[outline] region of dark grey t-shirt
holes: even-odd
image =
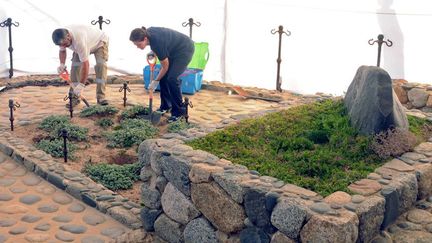
[[[186,35],[174,30],[166,28],[160,27],[149,27],[147,30],[149,34],[150,46],[151,50],[156,53],[159,60],[164,60],[165,58],[174,59],[189,55],[189,53],[193,53],[194,49],[194,44],[192,40]]]

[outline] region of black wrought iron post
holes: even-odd
[[[194,24],[196,26],[199,27],[201,26],[201,23],[199,22],[194,22],[193,18],[189,18],[188,22],[184,22],[183,21],[182,26],[185,27],[189,25],[189,35],[192,40],[192,28]]]
[[[128,84],[129,83],[125,82],[123,84],[123,88],[122,86],[119,90],[119,92],[122,92],[123,91],[124,93],[123,102],[124,100],[123,104],[125,108],[126,106],[127,97],[126,93],[127,91],[130,92],[131,92],[130,87],[129,89]]]
[[[67,143],[68,133],[66,129],[62,129],[61,132],[61,136],[63,139],[63,150],[64,162],[67,163],[68,154]]]
[[[13,125],[14,120],[14,116],[13,111],[15,111],[17,107],[18,109],[20,106],[20,105],[17,101],[14,105],[14,103],[13,99],[9,99],[9,106],[8,104],[10,111],[10,119],[9,117],[11,130],[12,132],[14,129],[14,123]]]
[[[189,120],[189,107],[193,108],[193,104],[192,103],[187,96],[186,98],[185,96],[185,100],[183,106],[184,104],[185,112],[184,116],[187,124],[188,122],[189,124],[188,118]]]
[[[0,27],[8,27],[9,37],[9,48],[8,48],[10,59],[10,65],[9,74],[9,78],[12,78],[13,74],[13,58],[12,51],[13,53],[12,40],[12,31],[11,29],[12,25],[16,27],[20,26],[18,22],[12,22],[12,20],[13,19],[9,18],[8,19],[0,23]]]
[[[276,86],[276,90],[282,92],[281,84],[282,82],[280,78],[280,64],[282,60],[281,59],[281,46],[282,34],[289,36],[291,35],[291,32],[287,30],[288,31],[284,31],[282,26],[281,24],[278,28],[278,30],[273,29],[272,31],[271,29],[271,33],[274,34],[278,33],[279,35],[278,55],[277,62],[277,73]]]
[[[71,119],[73,116],[73,99],[75,94],[74,93],[72,88],[70,88],[67,96],[64,97],[64,101],[69,100],[68,103],[69,101],[69,108],[68,106],[69,109]]]
[[[96,25],[98,22],[100,30],[102,30],[102,25],[103,23],[108,24],[110,24],[111,21],[108,19],[103,20],[103,16],[99,16],[98,19],[99,20],[92,20],[91,23],[92,25]]]
[[[377,40],[370,39],[368,42],[369,45],[373,45],[374,43],[378,43],[377,66],[378,67],[380,67],[380,63],[381,55],[382,44],[384,43],[389,47],[390,47],[394,44],[393,43],[391,40],[387,39],[387,41],[384,41],[384,36],[383,34],[379,34],[377,38],[379,39]]]

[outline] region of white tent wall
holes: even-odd
[[[313,0],[284,1],[280,0],[231,0],[228,5],[227,48],[229,55],[226,60],[228,75],[225,81],[247,85],[276,89],[276,62],[278,47],[278,36],[269,34],[271,29],[277,29],[278,25],[283,25],[285,30],[291,31],[291,36],[282,35],[282,61],[281,66],[282,88],[304,93],[322,92],[340,94],[347,89],[359,65],[376,65],[378,44],[370,46],[367,41],[372,38],[376,40],[378,34],[383,33],[386,39],[393,40],[393,47],[388,47],[383,43],[381,59],[381,67],[388,71],[393,78],[401,78],[424,83],[432,83],[427,61],[432,53],[432,48],[419,43],[430,43],[432,32],[419,26],[424,26],[432,20],[432,5],[425,1],[394,1],[363,1],[329,0],[325,1]],[[241,12],[241,17],[236,17]],[[240,72],[239,67],[243,67]]]
[[[432,21],[432,4],[425,0],[329,0],[325,1],[313,0],[189,0],[182,1],[170,0],[149,1],[131,0],[118,1],[84,0],[68,1],[18,0],[0,0],[0,22],[9,17],[20,23],[20,27],[12,27],[13,37],[14,76],[33,74],[54,74],[58,63],[58,48],[52,43],[51,34],[54,29],[69,24],[84,24],[88,25],[100,15],[111,20],[111,24],[102,26],[110,37],[109,74],[141,74],[146,63],[145,55],[149,50],[140,51],[128,40],[131,29],[138,27],[163,26],[188,34],[190,28],[180,25],[191,17],[203,25],[193,28],[193,39],[198,42],[205,41],[210,43],[210,58],[204,74],[204,80],[217,80],[244,86],[252,86],[275,89],[278,42],[278,34],[273,35],[269,32],[282,24],[285,30],[291,31],[291,36],[282,36],[282,61],[281,66],[282,88],[302,93],[324,92],[334,94],[342,94],[351,82],[357,68],[361,65],[375,65],[377,57],[377,44],[370,46],[367,41],[381,33],[393,42],[393,47],[388,47],[384,44],[382,48],[381,65],[394,78],[400,78],[423,83],[432,83],[430,63],[432,35],[429,25]],[[8,77],[9,60],[7,28],[0,28],[0,77]],[[90,59],[92,67],[95,60]]]
[[[190,16],[203,23],[201,28],[194,27],[193,37],[195,41],[209,41],[212,48],[212,57],[209,62],[209,71],[206,71],[206,76],[219,80],[221,76],[219,69],[220,63],[221,43],[223,39],[224,1],[220,0],[204,1],[192,0],[184,2],[172,0],[160,0],[156,2],[150,1],[127,0],[123,1],[104,1],[82,0],[69,1],[17,0],[0,0],[0,17],[4,15],[3,20],[7,16],[20,23],[18,28],[13,27],[13,56],[15,76],[26,74],[41,73],[54,74],[58,64],[58,49],[51,40],[52,30],[71,24],[83,24],[90,25],[91,20],[97,20],[99,15],[111,20],[110,25],[103,24],[103,29],[110,37],[110,45],[109,62],[110,74],[140,74],[146,64],[145,55],[150,49],[146,48],[144,52],[136,48],[129,40],[129,35],[132,29],[139,27],[161,26],[171,28],[189,35],[189,29],[182,26],[182,22],[187,22]],[[8,42],[3,40],[3,35],[7,35],[7,28],[1,28],[0,61],[0,74],[3,78],[8,75],[5,65],[9,66]],[[71,57],[71,52],[68,52],[68,57]],[[91,64],[95,61],[90,58]],[[98,24],[93,27],[98,29]]]

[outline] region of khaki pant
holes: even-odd
[[[96,50],[96,51],[90,54],[94,54],[96,61],[96,65],[94,66],[96,77],[96,85],[97,83],[96,92],[96,97],[98,102],[105,99],[105,95],[107,75],[107,66],[106,62],[108,61],[108,43],[104,42],[103,41],[103,45]],[[71,74],[70,77],[72,82],[76,83],[80,81],[81,67],[82,63],[80,62],[78,54],[74,52],[71,60],[72,62]]]

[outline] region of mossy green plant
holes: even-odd
[[[46,118],[40,123],[39,128],[49,133],[49,137],[52,139],[58,139],[61,135],[61,131],[65,128],[68,133],[68,139],[75,141],[83,141],[87,140],[88,127],[86,128],[71,124],[69,117],[65,116],[53,115]]]
[[[122,120],[126,119],[141,118],[144,116],[149,115],[149,108],[142,105],[136,105],[123,111],[120,116]]]
[[[167,131],[171,133],[177,133],[181,131],[189,129],[195,127],[194,124],[188,123],[182,119],[180,119],[176,121],[168,124],[168,126]]]
[[[135,181],[139,180],[139,174],[142,166],[139,162],[132,164],[120,165],[103,163],[99,164],[86,164],[83,170],[84,173],[88,175],[94,180],[102,184],[109,189],[113,190],[130,189]]]
[[[50,115],[42,120],[42,121],[38,127],[39,128],[45,131],[47,131],[49,132],[59,125],[66,124],[70,124],[70,119],[68,116],[62,115]]]
[[[44,139],[39,141],[36,145],[37,148],[44,151],[52,156],[57,158],[61,158],[64,157],[63,152],[63,140],[61,139],[56,139],[50,140]],[[72,143],[67,143],[68,155],[66,156],[70,159],[74,159],[74,153],[76,150],[76,146]]]
[[[121,122],[120,125],[116,126],[113,131],[104,133],[104,134],[108,141],[108,147],[128,148],[134,145],[137,145],[143,141],[150,138],[154,138],[158,133],[158,129],[152,125],[150,121],[141,119],[126,119]]]
[[[342,191],[349,192],[346,186],[365,177],[384,162],[370,149],[371,137],[361,135],[351,126],[342,101],[326,101],[305,105],[274,113],[255,119],[245,120],[236,125],[231,126],[223,130],[211,133],[205,137],[188,142],[192,147],[210,152],[220,157],[245,166],[252,170],[256,170],[263,175],[272,176],[284,181],[312,190],[324,196],[328,195],[335,191]]]
[[[76,141],[86,141],[88,138],[88,128],[81,127],[77,125],[75,125],[68,123],[64,123],[66,124],[60,124],[54,127],[54,128],[50,133],[50,137],[55,138],[61,137],[61,133],[64,128],[67,132],[69,140]]]
[[[425,119],[413,116],[408,115],[407,118],[408,118],[409,126],[409,130],[416,136],[419,141],[423,141],[429,139],[432,135],[432,121]]]
[[[88,117],[97,116],[101,117],[115,115],[119,111],[118,109],[114,107],[109,105],[105,106],[98,105],[94,105],[94,106],[87,107],[83,109],[80,113],[80,117]]]
[[[113,119],[107,118],[102,118],[98,120],[95,123],[96,125],[101,127],[104,128],[110,127],[115,123],[111,120]]]

